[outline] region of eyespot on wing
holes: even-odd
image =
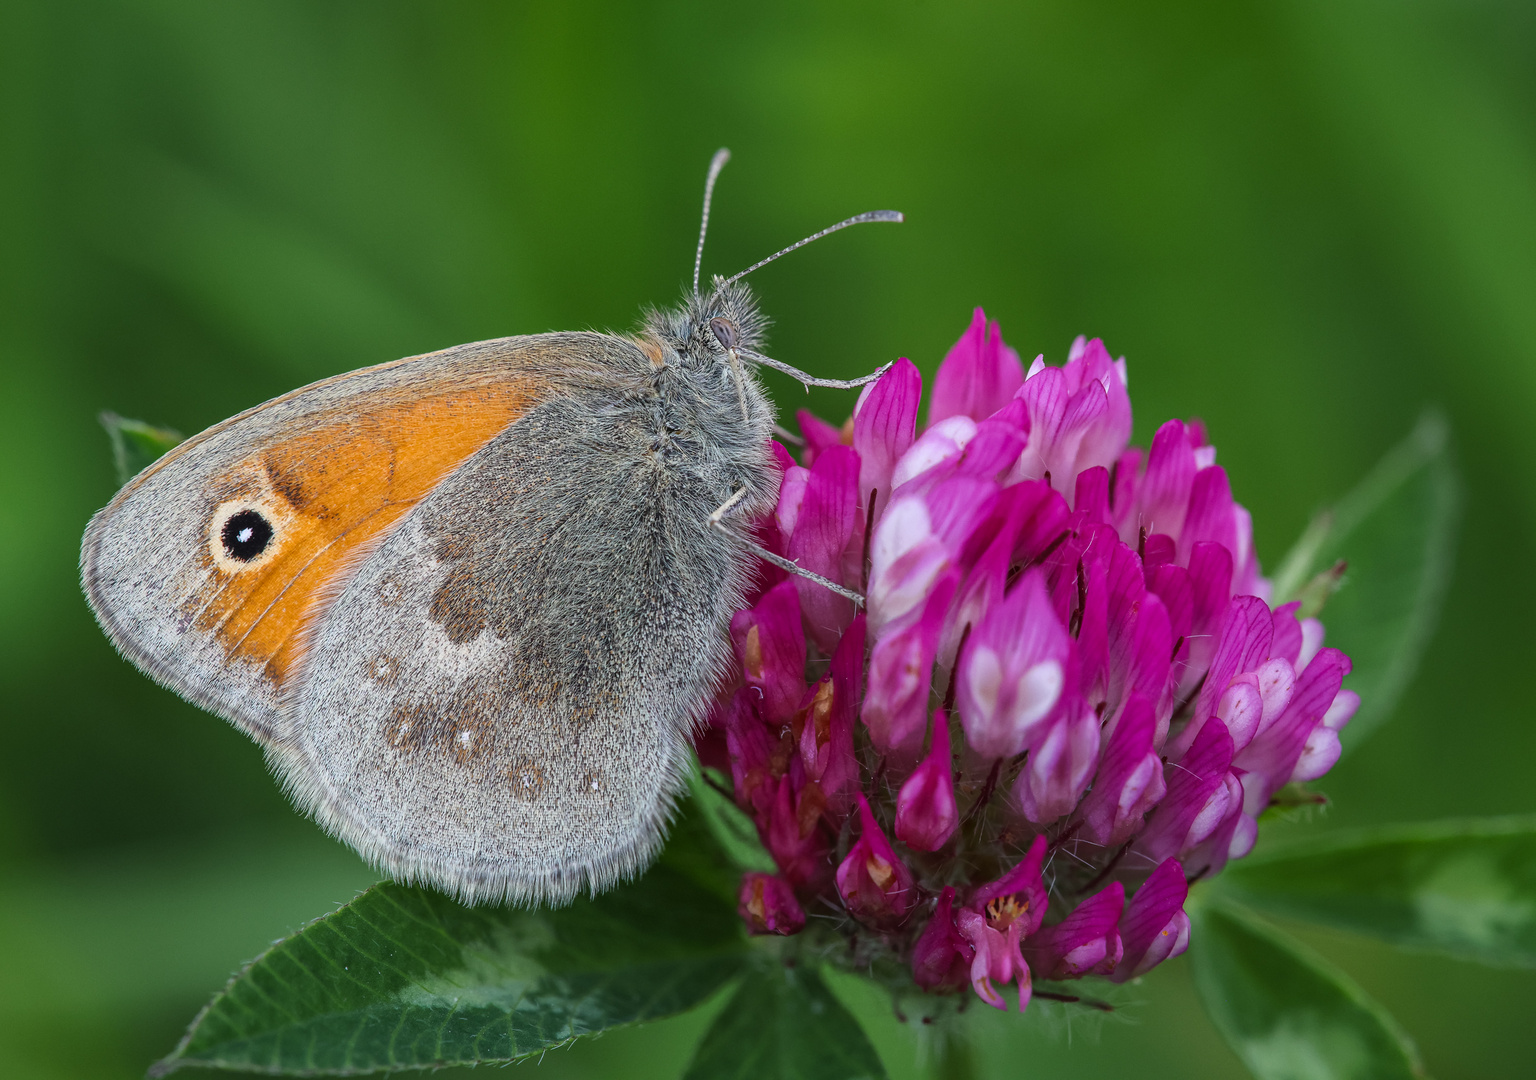
[[[521,369],[509,344],[537,339],[510,339],[382,365],[311,385],[222,423],[180,445],[127,484],[87,528],[82,547],[82,580],[90,604],[113,643],[145,673],[264,741],[280,728],[280,698],[302,652],[303,632],[358,561],[449,473],[551,389],[545,373]]]

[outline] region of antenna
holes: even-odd
[[[821,230],[795,243],[756,263],[722,282],[721,287],[730,285],[763,266],[791,252],[812,242],[851,225],[873,222],[890,222],[899,223],[905,220],[900,211],[880,210],[860,214]],[[712,169],[711,182],[716,170]],[[695,280],[695,292],[697,288],[697,274]],[[708,202],[706,197],[706,220]]]
[[[707,175],[703,206],[701,225],[693,273],[693,293],[697,293],[703,253],[709,218],[713,189],[719,174],[730,159],[730,150],[722,147],[713,156]]]

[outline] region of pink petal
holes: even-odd
[[[1111,977],[1117,982],[1123,982],[1143,974],[1163,961],[1181,954],[1187,947],[1190,929],[1189,919],[1182,909],[1188,892],[1183,868],[1177,860],[1169,859],[1159,865],[1131,898],[1120,924],[1120,931],[1124,949],[1122,961]]]
[[[920,744],[926,724],[930,681],[940,632],[958,581],[958,573],[950,570],[935,581],[922,606],[907,615],[902,621],[887,627],[885,635],[875,645],[870,655],[868,685],[861,713],[874,745],[882,754]]]
[[[957,463],[978,431],[977,423],[966,416],[957,414],[929,427],[896,462],[890,480],[893,490],[901,489],[910,482],[947,463]]]
[[[1188,510],[1183,529],[1179,537],[1179,545],[1182,551],[1191,551],[1195,543],[1206,542],[1218,543],[1235,556],[1237,546],[1234,506],[1226,473],[1220,466],[1212,466],[1197,473],[1192,483]]]
[[[1224,783],[1232,760],[1232,742],[1223,725],[1218,721],[1204,726],[1181,763],[1167,765],[1165,771],[1166,795],[1150,816],[1146,827],[1136,841],[1135,850],[1156,863],[1175,856],[1184,849],[1198,818]]]
[[[842,444],[842,430],[816,416],[807,409],[798,409],[795,415],[805,446],[802,452],[802,464],[808,468],[812,466],[820,454],[830,447]]]
[[[769,722],[787,721],[797,709],[805,693],[804,677],[806,646],[802,629],[799,597],[794,583],[786,581],[767,591],[753,608],[735,613],[731,625],[731,634],[744,680],[756,695],[756,710]]]
[[[797,521],[787,543],[787,557],[801,567],[844,585],[859,585],[859,581],[847,581],[851,568],[847,565],[854,540],[863,523],[859,515],[857,482],[860,464],[855,452],[840,445],[826,448],[811,469]],[[853,602],[802,576],[793,577],[808,628],[823,651],[830,651],[854,615]],[[852,552],[851,560],[856,563],[862,551]]]
[[[1103,890],[1082,902],[1059,923],[1034,935],[1027,946],[1027,959],[1032,969],[1048,979],[1074,979],[1090,974],[1108,974],[1114,971],[1122,956],[1122,943],[1117,929],[1124,906],[1124,888],[1120,882],[1113,882]]]
[[[978,420],[990,415],[1011,399],[1023,380],[1023,369],[1018,354],[1003,343],[996,322],[988,326],[983,310],[977,307],[971,325],[949,351],[935,376],[929,412],[930,425],[953,415],[964,415]]]
[[[806,917],[789,883],[779,876],[753,872],[744,874],[739,895],[739,912],[750,933],[756,935],[766,934],[791,935],[798,933],[804,928]]]
[[[1183,422],[1171,419],[1156,431],[1149,454],[1146,472],[1139,485],[1138,498],[1140,510],[1137,526],[1148,534],[1163,533],[1177,540],[1181,534],[1196,470],[1193,452]]]
[[[891,474],[897,460],[907,451],[914,441],[916,420],[921,396],[921,376],[910,360],[902,358],[865,391],[855,409],[853,429],[853,446],[860,459],[859,504],[867,512],[872,492],[877,492],[877,516],[892,491]]]
[[[1129,701],[1105,748],[1091,790],[1084,799],[1080,811],[1083,822],[1082,836],[1107,848],[1117,847],[1142,827],[1146,814],[1164,797],[1166,790],[1161,761],[1154,749],[1157,720],[1153,707],[1145,698],[1134,696]]]
[[[932,916],[913,946],[912,963],[914,981],[920,987],[933,993],[962,989],[967,983],[974,949],[958,930],[953,906],[955,895],[955,888],[946,886],[941,892]]]
[[[969,744],[986,757],[1010,757],[1023,751],[1054,713],[1066,687],[1070,642],[1046,595],[1043,577],[1037,569],[1026,573],[1001,604],[995,604],[971,633],[957,666],[957,706]]]
[[[957,830],[959,819],[955,796],[949,725],[941,708],[934,713],[931,751],[903,783],[898,793],[894,830],[898,838],[917,851],[938,851]]]
[[[836,871],[836,885],[845,905],[854,916],[872,927],[888,929],[900,924],[915,904],[917,897],[911,874],[899,858],[876,821],[864,796],[861,792],[856,798],[860,833],[859,838]]]
[[[1209,718],[1215,714],[1217,704],[1232,680],[1240,673],[1253,670],[1267,659],[1273,633],[1273,620],[1268,606],[1260,599],[1250,596],[1231,599],[1221,622],[1214,656],[1199,695],[1191,721],[1181,733],[1171,740],[1167,748],[1170,761],[1179,761]]]
[[[1032,748],[1014,789],[1015,798],[1026,819],[1037,824],[1048,823],[1074,810],[1092,778],[1099,755],[1100,743],[1098,719],[1092,710],[1079,700],[1076,705],[1054,719]]]

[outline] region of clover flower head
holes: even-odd
[[[923,379],[904,359],[866,388],[841,427],[800,412],[801,457],[774,448],[786,468],[778,504],[762,538],[777,554],[865,596],[865,609],[809,580],[764,565],[761,588],[731,624],[739,673],[710,721],[724,735],[737,802],[751,817],[780,872],[745,876],[739,910],[753,934],[805,933],[807,912],[868,955],[897,961],[930,994],[972,993],[995,1008],[1028,1007],[1036,980],[1133,979],[1188,947],[1188,886],[1252,849],[1259,816],[1285,785],[1320,778],[1339,757],[1339,734],[1360,701],[1341,685],[1350,662],[1293,603],[1273,608],[1252,544],[1252,526],[1199,422],[1167,421],[1144,450],[1132,446],[1127,367],[1096,340],[1077,339],[1060,368],[1037,358],[1027,369],[980,309],[933,378],[926,425],[918,426]]]

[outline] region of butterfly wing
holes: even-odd
[[[184,441],[126,485],[86,528],[81,557],[83,588],[102,627],[122,653],[152,677],[265,743],[281,729],[281,701],[295,671],[305,625],[363,559],[448,473],[550,392],[561,374],[559,342],[546,335],[473,344],[358,371],[301,388]]]
[[[687,415],[664,416],[658,352],[606,334],[551,334],[470,345],[342,376],[277,399],[187,441],[132,481],[89,525],[81,553],[85,591],[108,636],[144,671],[258,738],[295,798],[332,830],[397,877],[425,880],[469,899],[562,900],[635,872],[654,854],[688,757],[688,733],[725,661],[726,628],[741,599],[748,555],[704,521],[745,480],[761,512],[778,486],[767,457],[765,429],[727,455],[703,450]]]
[[[596,891],[641,868],[655,851],[689,758],[689,733],[724,663],[729,619],[741,600],[747,557],[705,521],[732,488],[732,473],[659,450],[653,398],[595,390],[560,394],[535,406],[446,478],[350,578],[309,640],[291,718],[292,736],[273,752],[291,790],[321,821],[395,876],[430,882],[471,900],[564,900],[583,890]]]

